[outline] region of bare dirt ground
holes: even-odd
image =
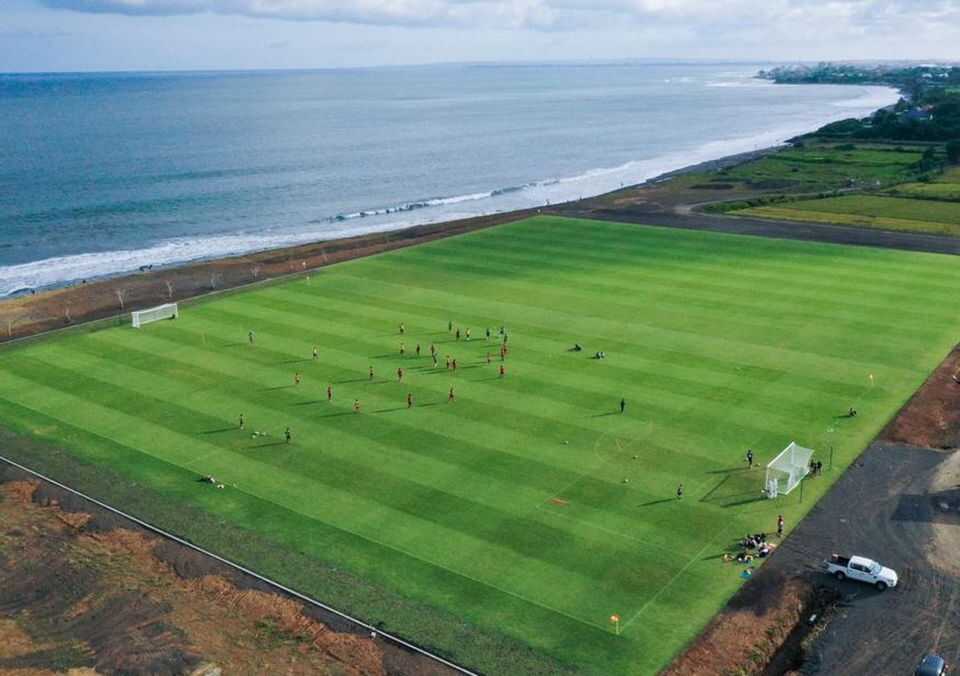
[[[781,674],[786,673],[863,675],[910,674],[925,652],[938,652],[951,664],[960,664],[960,459],[960,386],[952,378],[960,361],[960,350],[954,350],[875,442],[858,459],[726,607],[666,674]],[[896,570],[901,577],[899,586],[884,593],[855,582],[838,582],[819,571],[819,563],[833,553],[867,555]],[[796,625],[784,651],[776,647],[791,630],[790,622]],[[814,610],[819,616],[815,627],[807,627],[807,621]],[[797,633],[808,635],[798,642],[792,639]]]
[[[21,479],[0,483],[0,674],[34,676],[65,673],[74,676],[126,673],[215,675],[220,674],[312,674],[336,676],[445,675],[452,673],[445,667],[351,628],[333,629],[298,601],[276,593],[187,548],[146,533],[112,515],[63,511],[56,488]]]

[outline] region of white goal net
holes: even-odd
[[[179,316],[177,303],[171,303],[147,309],[138,311],[131,312],[132,326],[135,328],[139,328],[146,324],[156,321],[167,319],[175,319]]]
[[[773,498],[790,493],[808,473],[810,461],[814,453],[813,450],[799,446],[794,442],[792,442],[766,466],[766,471],[764,489],[768,498]]]

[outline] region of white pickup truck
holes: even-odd
[[[833,554],[829,560],[823,562],[823,567],[826,572],[833,575],[839,580],[850,579],[874,585],[878,590],[882,591],[890,587],[895,587],[898,583],[898,577],[895,571],[867,558],[858,556],[845,557]]]

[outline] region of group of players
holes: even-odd
[[[506,374],[505,362],[509,351],[506,327],[500,326],[498,339],[500,363],[498,370],[499,378],[504,378]],[[471,329],[455,328],[452,320],[448,322],[448,333],[455,335],[455,340],[460,341],[463,337],[467,341],[471,341]],[[435,345],[431,342],[430,351],[434,369],[439,366],[438,351]],[[457,360],[446,355],[446,368],[455,374],[457,370]],[[453,403],[457,399],[452,385],[448,390],[447,403]],[[406,406],[411,409],[414,405],[414,397],[412,391],[406,394]],[[332,402],[334,395],[332,383],[327,385],[326,393],[328,402]],[[291,428],[287,427],[284,433],[285,443],[291,443],[293,436]],[[298,371],[293,376],[294,386],[299,386],[303,380],[303,375]],[[246,430],[246,417],[242,412],[239,416],[239,430]],[[403,383],[405,372],[403,367],[398,367],[396,373],[398,382]],[[251,329],[248,333],[248,341],[251,346],[256,345],[256,334]],[[312,361],[318,361],[320,354],[319,346],[314,345],[312,351]],[[358,414],[362,411],[360,399],[354,399],[353,411]],[[399,347],[399,353],[402,358],[406,356],[405,342],[401,341]],[[367,378],[372,382],[375,378],[374,366],[370,365]],[[399,336],[406,335],[405,323],[399,323]],[[421,344],[415,344],[415,355],[419,358],[421,354]],[[488,327],[485,331],[486,340],[489,341],[493,335]],[[492,364],[491,352],[486,353],[486,364]],[[259,436],[264,433],[254,432],[252,436]]]

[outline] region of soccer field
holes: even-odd
[[[664,666],[742,584],[742,568],[720,559],[745,532],[775,531],[778,513],[790,529],[926,378],[960,336],[960,260],[951,257],[547,217],[538,218],[327,268],[302,278],[182,306],[180,320],[64,334],[0,351],[0,423],[65,447],[76,456],[190,507],[350,574],[408,602],[388,613],[359,598],[347,609],[490,673],[520,673],[536,660],[518,653],[475,650],[430,621],[430,608],[517,645],[525,645],[583,674],[649,674]],[[751,447],[761,467],[791,441],[814,449],[830,469],[776,502],[760,498],[763,468],[747,468],[743,454]],[[500,326],[509,334],[504,378],[499,375]],[[227,484],[222,492],[195,479],[208,474]],[[310,590],[325,600],[325,581],[319,578]],[[444,368],[447,355],[457,360],[457,372]],[[431,365],[430,344],[439,353],[439,368]],[[620,615],[620,636],[609,621]]]

